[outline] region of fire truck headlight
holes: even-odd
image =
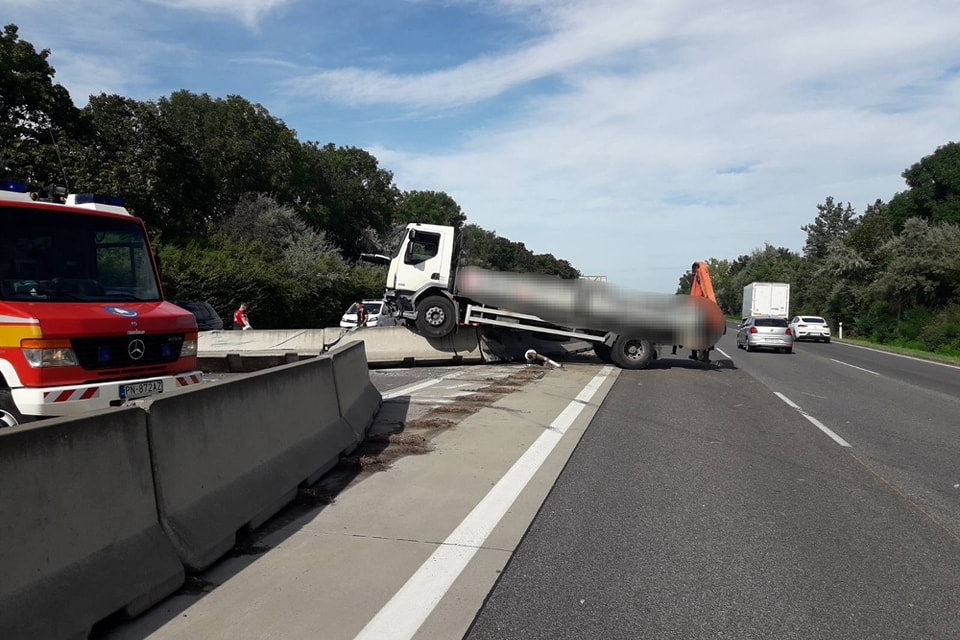
[[[37,367],[77,366],[79,363],[75,353],[67,341],[30,339],[21,341],[21,345],[24,356],[30,366]]]
[[[198,352],[198,338],[196,333],[188,333],[185,337],[181,348],[180,357],[189,357],[196,356]]]

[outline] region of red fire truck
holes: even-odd
[[[124,404],[132,400],[200,383],[203,375],[197,369],[197,326],[193,314],[163,299],[158,271],[143,222],[129,213],[118,199],[86,194],[31,193],[24,184],[0,180],[0,427],[10,427],[38,417],[67,415]]]

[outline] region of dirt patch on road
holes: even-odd
[[[368,435],[351,454],[340,459],[338,465],[312,486],[301,487],[284,520],[289,521],[301,514],[334,503],[338,494],[352,484],[374,473],[386,470],[396,461],[409,455],[423,455],[433,450],[432,440],[441,433],[455,427],[464,419],[495,403],[503,397],[524,387],[527,383],[542,378],[548,371],[539,367],[523,366],[504,378],[488,378],[482,381],[486,385],[445,404],[439,404],[420,417],[393,424],[379,424],[376,431]],[[241,542],[238,554],[246,551]]]
[[[542,378],[547,372],[545,368],[525,366],[502,378],[490,378],[483,380],[484,386],[454,399],[448,404],[439,404],[420,417],[393,424],[381,422],[350,455],[341,458],[337,465],[312,486],[300,487],[294,501],[262,528],[255,531],[238,530],[235,547],[228,555],[234,557],[253,556],[268,552],[271,547],[261,542],[270,533],[291,525],[300,518],[335,502],[339,493],[354,483],[374,473],[386,470],[396,461],[406,456],[426,454],[433,450],[432,440],[438,435],[458,425],[461,421],[525,386],[529,382]],[[194,575],[189,575],[179,594],[205,595],[217,586]]]
[[[368,473],[384,470],[397,460],[408,455],[421,455],[432,450],[431,440],[440,433],[454,427],[465,418],[491,406],[505,396],[522,388],[529,382],[543,377],[547,371],[538,367],[524,367],[503,378],[488,378],[483,381],[489,383],[467,395],[455,398],[452,402],[438,405],[433,408],[422,417],[402,422],[389,433],[368,436],[353,454],[341,460],[340,467]]]

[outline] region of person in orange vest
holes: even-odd
[[[243,330],[247,330],[252,328],[246,311],[248,307],[246,302],[240,304],[239,308],[234,313],[233,319],[234,329]]]

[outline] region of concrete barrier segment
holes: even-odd
[[[382,396],[370,380],[364,341],[350,343],[333,351],[329,355],[333,362],[337,393],[341,414],[354,431],[358,442],[363,441],[382,403]]]
[[[356,329],[347,332],[337,343],[336,348],[341,348],[356,342],[364,342],[366,346],[367,362],[370,367],[395,365],[409,366],[437,364],[468,364],[479,363],[483,361],[478,338],[478,330],[474,327],[460,327],[458,331],[446,337],[434,339],[424,337],[416,333],[410,328],[401,326],[388,326]],[[337,337],[329,329],[328,336]]]
[[[117,612],[135,616],[181,587],[185,572],[172,545],[160,525],[154,496],[145,412],[134,407],[90,413],[81,417],[52,419],[0,431],[0,634],[0,638],[59,638],[86,637],[96,622]]]
[[[256,527],[294,498],[298,486],[333,467],[342,453],[356,446],[356,435],[340,413],[331,358],[317,357],[296,363],[283,365],[241,378],[212,383],[176,395],[152,397],[145,405],[160,520],[184,564],[193,571],[206,568],[233,547],[239,528]]]
[[[324,339],[329,337],[325,329],[278,329],[262,330],[255,329],[246,331],[236,330],[208,331],[198,333],[198,352],[202,354],[229,352],[233,353],[244,352],[278,353],[289,352],[317,355],[323,351]],[[336,332],[331,336],[336,338]]]

